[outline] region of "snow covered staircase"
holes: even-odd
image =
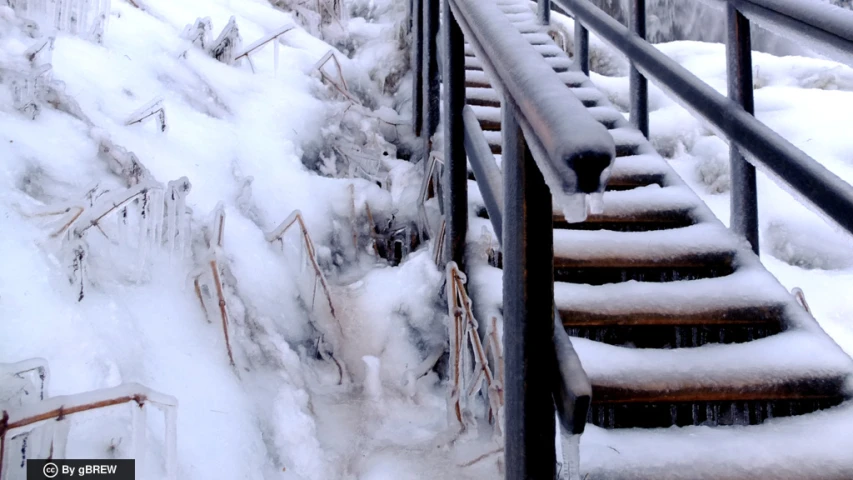
[[[771,418],[803,415],[838,405],[851,398],[853,362],[825,333],[801,304],[762,266],[748,244],[733,235],[657,153],[648,142],[583,74],[572,70],[572,61],[553,43],[545,27],[539,26],[527,1],[501,0],[497,4],[599,122],[609,130],[617,146],[617,157],[604,199],[604,213],[592,215],[583,223],[568,224],[559,212],[554,212],[555,304],[594,387],[589,422],[606,429],[702,426],[758,425]],[[492,228],[473,173],[469,173],[469,202],[473,207],[468,248],[470,288],[478,319],[501,315],[501,255],[489,262],[475,243],[481,229]],[[466,44],[466,95],[499,163],[501,150],[500,95],[493,89],[472,49]],[[762,478],[760,469],[739,475],[720,471],[699,471],[688,477],[674,470],[672,478]],[[814,469],[801,471],[803,478],[853,478],[853,456],[840,477],[836,468],[817,475]],[[596,471],[588,478],[648,478],[606,469]],[[650,478],[671,478],[659,472]]]

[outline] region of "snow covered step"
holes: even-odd
[[[769,417],[798,415],[839,404],[850,396],[850,378],[851,360],[827,336],[799,329],[743,344],[710,345],[694,348],[668,350],[623,348],[583,339],[573,339],[573,344],[593,385],[593,405],[590,422],[606,428],[650,428],[701,424],[708,421],[715,425],[744,425],[761,423]]]
[[[849,452],[853,451],[853,436],[849,435],[849,428],[853,421],[853,402],[846,402],[839,406],[801,417],[778,418],[758,426],[709,428],[703,427],[645,430],[607,430],[589,425],[581,439],[581,478],[588,480],[845,480],[853,478],[853,466]]]
[[[666,230],[624,232],[601,230],[592,231],[559,229],[554,231],[554,281],[577,284],[600,285],[631,281],[648,282],[671,282],[727,276],[734,272],[738,246],[726,241],[732,238],[720,226],[701,223],[678,229]],[[503,258],[498,254],[498,266],[502,265]]]
[[[466,89],[466,103],[473,106],[486,106],[500,109],[501,99],[497,91],[491,88],[470,87]],[[595,107],[604,99],[604,95],[596,90],[587,88],[571,90],[581,102],[587,107]]]
[[[555,207],[553,212],[554,228],[573,230],[607,230],[623,232],[634,232],[683,228],[698,223],[698,219],[693,216],[692,212],[697,206],[696,199],[686,187],[670,187],[662,188],[657,185],[645,187],[640,187],[630,190],[606,191],[603,197],[603,211],[599,214],[590,214],[586,221],[578,223],[567,223],[562,211]],[[473,193],[469,198],[481,218],[489,218],[484,203],[478,194],[479,190],[476,182],[469,182],[469,191]],[[473,171],[468,179],[473,180]]]
[[[466,70],[466,86],[469,87],[492,88],[487,75],[481,70]],[[576,88],[590,82],[582,73],[573,71],[557,71],[558,78],[571,88]]]
[[[495,108],[499,111],[501,102],[500,96],[493,88],[466,88],[466,104],[474,106],[483,106]]]
[[[545,57],[546,62],[557,72],[567,72],[571,67],[572,61],[566,57],[554,56]],[[465,69],[471,71],[483,71],[482,62],[477,57],[465,56]]]
[[[638,348],[681,348],[696,347],[711,343],[744,343],[773,335],[790,328],[799,328],[809,321],[797,316],[802,308],[791,303],[792,298],[780,290],[770,291],[764,287],[772,279],[766,272],[759,269],[740,270],[727,277],[668,283],[642,283],[630,282],[597,286],[555,283],[555,303],[567,332],[572,336],[586,338],[610,344]]]
[[[554,230],[555,281],[596,285],[634,280],[649,282],[664,282],[725,276],[733,272],[737,246],[732,239],[722,227],[700,223],[680,229],[638,232],[586,231]]]
[[[552,43],[546,43],[551,39],[546,35],[544,39],[541,39],[541,43],[537,44],[531,44],[536,51],[544,57],[555,57],[564,54],[563,50]],[[465,44],[465,55],[468,57],[475,57],[475,52],[473,48],[470,44]],[[527,36],[531,40],[536,40],[535,34]]]

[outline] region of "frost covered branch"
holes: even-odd
[[[320,347],[325,343],[327,339],[331,347],[330,359],[338,365],[342,383],[346,374],[343,367],[334,357],[340,350],[343,334],[341,327],[336,315],[329,286],[317,260],[316,251],[300,211],[295,209],[281,224],[266,235],[266,240],[271,243],[279,242],[284,251],[285,247],[285,235],[294,225],[298,225],[301,241],[297,243],[301,246],[300,262],[297,266],[302,274],[309,268],[312,274],[310,281],[297,282],[303,300],[310,305],[311,313],[311,322],[321,335]],[[322,288],[326,309],[317,309],[316,293],[318,284]],[[324,355],[324,349],[320,348],[320,352]]]
[[[134,402],[138,407],[134,412],[133,438],[136,462],[141,463],[144,457],[145,437],[144,406],[149,403],[163,411],[165,419],[166,470],[168,479],[174,480],[176,475],[176,438],[177,434],[176,415],[177,400],[173,397],[154,391],[136,383],[129,383],[120,386],[73,395],[49,398],[42,401],[15,408],[4,409],[0,415],[0,478],[4,478],[4,464],[7,434],[12,431],[31,427],[30,431],[47,428],[51,442],[43,447],[49,451],[27,452],[26,433],[10,438],[13,440],[20,439],[21,446],[15,445],[16,449],[31,458],[63,458],[69,427],[66,421],[69,416],[85,412]],[[64,423],[63,428],[54,429],[53,425]],[[56,423],[41,423],[53,419]]]
[[[448,400],[450,409],[463,430],[469,426],[466,411],[473,416],[472,403],[474,398],[482,392],[484,382],[487,390],[483,396],[488,400],[489,419],[494,421],[496,435],[501,436],[500,418],[504,403],[502,383],[493,376],[486,350],[483,345],[478,332],[478,324],[473,314],[471,300],[465,289],[466,278],[454,262],[449,262],[446,268],[447,279],[446,284],[450,322],[449,328],[450,344],[450,370],[451,389]],[[502,358],[500,350],[490,344],[496,358]]]
[[[332,49],[330,50],[315,64],[313,70],[319,73],[322,81],[331,86],[340,93],[348,100],[358,105],[362,104],[351,94],[343,73],[342,67]],[[333,61],[338,77],[337,79],[325,72],[325,66],[330,60]]]
[[[10,4],[16,15],[36,21],[48,30],[56,30],[68,33],[98,43],[102,43],[108,22],[111,6],[111,0],[16,0]]]
[[[229,363],[232,367],[236,365],[230,343],[229,328],[229,317],[226,297],[220,271],[222,265],[220,253],[224,242],[224,225],[225,215],[224,206],[221,202],[215,207],[212,226],[207,237],[208,251],[206,266],[197,270],[193,274],[194,288],[202,308],[209,323],[213,323],[211,319],[211,313],[204,300],[203,290],[211,290],[204,283],[203,278],[209,267],[210,276],[209,280],[213,283],[217,304],[217,310],[222,327]]]
[[[286,25],[268,34],[255,42],[236,55],[235,60],[239,60],[244,57],[246,58],[251,68],[253,73],[256,73],[254,66],[251,60],[251,54],[258,50],[267,44],[273,41],[274,49],[274,71],[277,75],[279,67],[279,55],[280,45],[279,38],[296,27],[292,25]]]
[[[428,159],[427,170],[422,182],[418,202],[419,228],[419,234],[422,242],[423,242],[435,236],[430,225],[425,205],[427,201],[437,195],[439,190],[440,178],[440,169],[438,165],[443,163],[443,155],[437,152],[431,152]]]
[[[162,132],[166,132],[167,128],[165,108],[162,103],[163,99],[158,97],[148,103],[131,114],[126,121],[125,125],[131,125],[142,122],[147,119],[156,116],[158,124],[158,129]]]
[[[200,48],[213,58],[225,64],[230,65],[237,63],[239,59],[238,54],[241,48],[242,40],[236,21],[236,17],[232,16],[227,24],[216,39],[212,40],[212,25],[210,17],[198,18],[195,23],[191,25],[187,25],[181,35],[181,37],[189,41],[194,45]]]

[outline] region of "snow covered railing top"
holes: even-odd
[[[810,2],[790,0],[728,0],[728,99],[645,40],[645,12],[637,7],[629,29],[587,0],[552,0],[556,5],[572,14],[580,26],[575,33],[589,29],[628,57],[632,64],[631,115],[633,124],[648,127],[648,94],[646,78],[652,79],[686,108],[705,120],[714,131],[736,147],[732,151],[732,192],[731,225],[734,232],[745,237],[758,253],[757,193],[755,167],[761,168],[848,231],[853,233],[853,187],[753,116],[754,106],[749,21],[738,9],[742,5],[757,12],[760,4],[766,19],[772,19],[770,6],[777,15],[791,15],[782,23],[787,31],[798,28],[815,32],[820,30],[827,39],[832,35],[836,46],[853,39],[853,14],[840,8],[820,5]],[[585,52],[578,52],[577,58],[589,58]],[[583,50],[585,43],[576,42]]]
[[[749,19],[782,36],[795,36],[806,42],[808,46],[837,60],[853,66],[853,12],[828,3],[802,0],[717,0],[711,4],[724,8],[730,4]]]
[[[554,71],[510,22],[496,4],[474,0],[450,0],[450,6],[456,20],[496,88],[502,93],[505,102],[512,102],[517,110],[516,116],[524,134],[524,138],[556,201],[561,204],[576,198],[576,194],[603,192],[609,175],[609,168],[615,156],[614,142],[604,126],[593,119],[580,100],[575,97]]]

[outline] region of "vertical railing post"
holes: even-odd
[[[554,480],[556,465],[554,408],[551,383],[556,373],[553,341],[554,329],[554,294],[552,200],[549,189],[527,146],[517,119],[517,108],[506,97],[502,104],[502,114],[504,193],[503,242],[503,279],[505,384],[505,451],[507,480]]]
[[[411,13],[412,21],[412,52],[411,65],[413,74],[412,105],[412,123],[415,135],[420,136],[422,132],[423,110],[423,59],[424,53],[423,49],[422,20],[423,9],[422,4],[423,0],[412,0],[412,9]],[[425,166],[428,161],[429,156],[429,152],[424,152],[423,157]]]
[[[585,75],[589,76],[589,34],[587,29],[583,27],[579,20],[575,17],[574,26],[574,57],[575,67]]]
[[[750,114],[754,114],[754,100],[751,49],[751,37],[749,21],[733,5],[727,4],[727,40],[726,44],[727,64],[728,96]],[[756,172],[753,165],[747,162],[737,147],[732,144],[730,148],[731,182],[731,215],[730,226],[733,232],[746,238],[755,253],[759,254]]]
[[[456,21],[450,7],[450,0],[443,0],[443,52],[444,66],[442,70],[444,86],[444,106],[442,119],[444,127],[444,191],[446,231],[444,262],[453,261],[464,271],[464,253],[468,219],[467,176],[467,159],[464,147],[464,134],[463,111],[465,104],[465,81],[464,38],[460,26]]]
[[[537,16],[539,21],[540,25],[550,25],[551,0],[538,0]]]
[[[642,132],[645,137],[649,137],[648,87],[647,80],[637,69],[632,62],[630,69],[629,79],[630,85],[630,120],[633,126]],[[646,37],[646,4],[645,0],[631,0],[630,25],[631,31],[644,40]]]
[[[440,7],[440,0],[421,0],[423,9],[422,16],[424,53],[422,71],[424,76],[422,93],[423,97],[422,102],[424,110],[424,122],[423,120],[425,154],[428,158],[431,148],[431,139],[436,131],[440,117],[440,83],[438,61],[438,50],[437,46],[438,38]]]

